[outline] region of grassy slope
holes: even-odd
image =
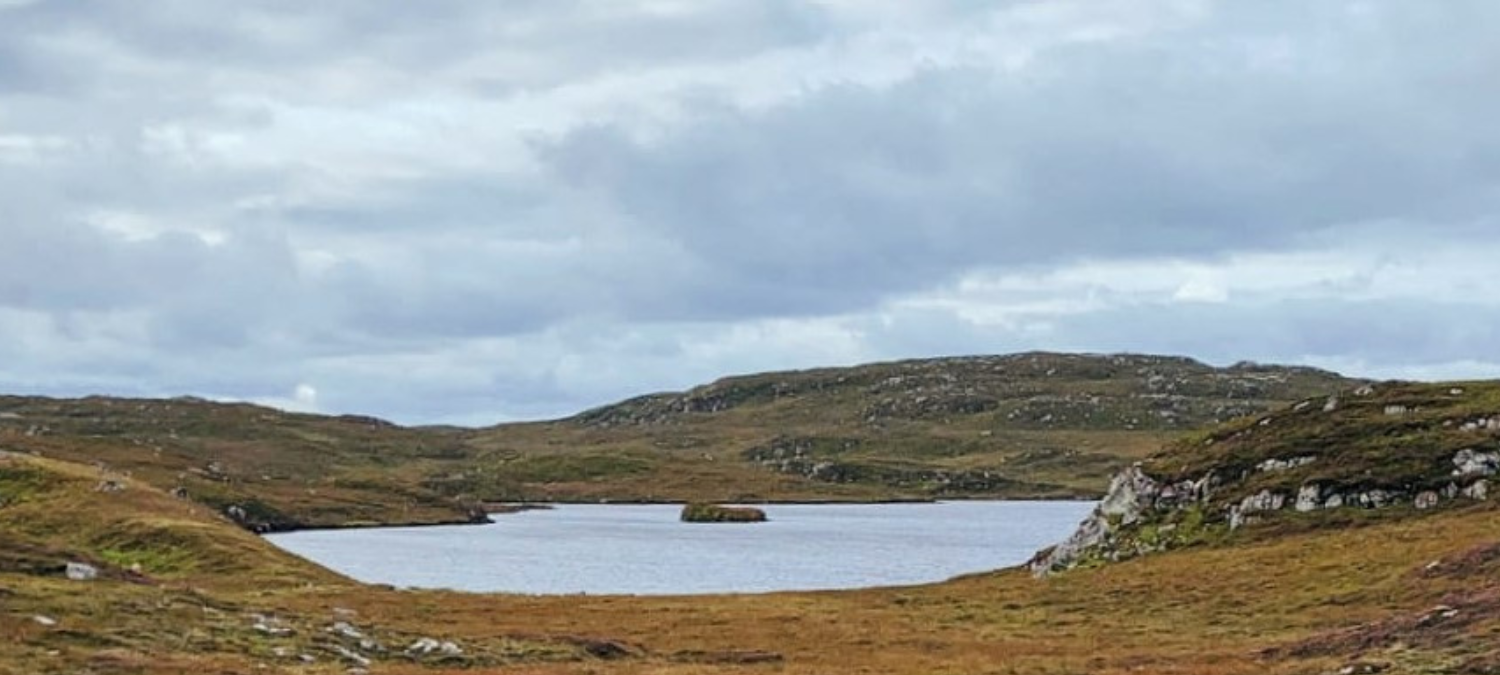
[[[1117,468],[1150,453],[1181,433],[1350,385],[1350,380],[1316,370],[1249,366],[1219,370],[1187,359],[1146,356],[1093,356],[1036,353],[1007,356],[934,359],[728,378],[682,393],[645,396],[555,422],[507,425],[477,432],[467,439],[490,459],[494,488],[524,499],[639,498],[714,501],[916,498],[955,496],[1056,497],[1097,495]]]
[[[683,393],[647,396],[554,422],[505,425],[486,429],[404,428],[370,418],[292,414],[246,404],[222,404],[193,399],[151,400],[0,397],[0,446],[103,467],[188,496],[223,512],[234,506],[248,528],[471,521],[479,501],[556,500],[738,501],[779,500],[866,500],[972,496],[1025,497],[1097,495],[1113,471],[1180,433],[1344,386],[1349,381],[1318,370],[1266,367],[1212,368],[1183,358],[1026,354],[1012,356],[939,359],[730,378]]]
[[[1451,501],[1427,512],[1397,507],[1350,519],[1333,510],[1271,519],[1181,549],[1039,580],[1017,569],[930,586],[845,592],[675,598],[481,596],[362,587],[283,555],[214,514],[127,478],[122,491],[98,491],[98,468],[15,455],[0,461],[0,530],[9,538],[0,567],[0,672],[248,672],[265,666],[310,673],[344,673],[329,627],[342,619],[394,649],[379,656],[378,673],[428,673],[463,667],[469,672],[711,673],[1321,673],[1361,660],[1401,673],[1487,673],[1500,664],[1500,513],[1496,501]],[[1412,447],[1449,455],[1447,418],[1500,414],[1490,395],[1500,384],[1470,383],[1464,401],[1448,401],[1450,386],[1391,386],[1332,417],[1279,413],[1270,425],[1238,424],[1171,448],[1148,465],[1232,469],[1237,458],[1277,455],[1291,445],[1332,457],[1363,457],[1358,475],[1417,465],[1403,459]],[[456,641],[466,655],[448,664],[412,662],[396,652],[422,635]],[[106,579],[71,583],[56,575],[56,564],[77,558],[104,565]],[[1400,416],[1415,423],[1393,437],[1382,397],[1403,397],[1425,411]],[[295,633],[276,637],[252,628],[257,614],[271,615]],[[150,583],[141,583],[112,562],[140,561]],[[59,620],[50,628],[32,620],[37,613]],[[622,659],[602,660],[593,654],[623,651]],[[775,654],[777,663],[738,664]],[[319,659],[305,666],[294,658],[303,652]]]

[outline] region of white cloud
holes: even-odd
[[[1044,348],[1181,352],[1205,358],[1341,364],[1359,374],[1489,375],[1500,312],[1497,232],[1500,97],[1491,85],[1500,12],[1493,3],[1238,3],[1208,0],[806,1],[602,3],[572,0],[484,5],[335,1],[290,11],[274,3],[132,5],[0,2],[0,375],[15,388],[50,393],[194,394],[275,402],[286,407],[472,423],[559,414],[646,390],[682,387],[734,372],[943,354]]]

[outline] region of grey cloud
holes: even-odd
[[[843,303],[868,304],[894,291],[924,288],[974,265],[1043,264],[1084,257],[1189,256],[1292,245],[1300,238],[1370,221],[1409,221],[1435,233],[1466,226],[1497,211],[1500,195],[1485,187],[1500,179],[1500,135],[1484,121],[1500,114],[1500,102],[1486,70],[1455,62],[1454,52],[1477,64],[1498,56],[1482,22],[1462,26],[1463,13],[1433,7],[1397,11],[1384,4],[1372,29],[1348,32],[1328,10],[1308,26],[1292,25],[1280,10],[1256,10],[1258,21],[1239,23],[1248,10],[1228,10],[1208,27],[1209,41],[1170,35],[1070,47],[1039,56],[1029,69],[1007,75],[971,69],[931,69],[891,88],[829,87],[788,105],[754,113],[720,105],[660,139],[635,141],[626,130],[604,127],[579,130],[540,149],[558,174],[578,186],[606,194],[642,225],[678,239],[736,285],[756,289],[759,279],[781,282],[787,312],[824,311],[818,298],[835,293]],[[1308,44],[1330,44],[1282,69],[1264,65],[1256,44],[1299,32]],[[1411,21],[1413,14],[1439,15],[1454,23]],[[1442,23],[1442,47],[1427,32]]]

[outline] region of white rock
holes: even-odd
[[[1269,459],[1264,461],[1257,465],[1257,469],[1261,472],[1272,472],[1283,471],[1307,465],[1312,463],[1317,460],[1315,456],[1299,456],[1286,459]]]
[[[1415,508],[1419,510],[1424,510],[1436,506],[1439,501],[1438,493],[1431,491],[1423,491],[1417,495],[1414,501]]]
[[[94,566],[83,563],[71,562],[66,564],[65,574],[68,579],[78,581],[87,581],[96,579],[98,575],[98,569]]]
[[[347,638],[358,640],[365,637],[363,633],[347,622],[340,621],[333,624],[328,630],[328,632]]]
[[[1327,497],[1324,503],[1324,509],[1334,509],[1342,507],[1344,504],[1344,497],[1340,494],[1335,493]]]
[[[1488,481],[1484,480],[1478,480],[1467,488],[1462,491],[1463,495],[1472,499],[1482,501],[1487,500]]]
[[[1384,414],[1388,416],[1399,416],[1407,414],[1410,410],[1407,406],[1401,405],[1389,405],[1384,408]]]
[[[1308,512],[1316,510],[1321,507],[1321,489],[1316,485],[1303,485],[1299,490],[1295,504],[1295,510],[1299,512]]]
[[[58,625],[58,621],[51,617],[43,615],[36,615],[31,618],[37,624],[47,627],[52,627]]]
[[[1464,449],[1457,452],[1451,461],[1457,468],[1451,474],[1458,477],[1477,476],[1487,476],[1494,475],[1500,468],[1500,453],[1491,453],[1477,452],[1471,449]]]

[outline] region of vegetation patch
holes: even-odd
[[[681,521],[693,523],[744,523],[763,522],[767,520],[766,514],[761,509],[749,507],[736,507],[719,505],[708,503],[689,503],[683,507],[680,517]]]

